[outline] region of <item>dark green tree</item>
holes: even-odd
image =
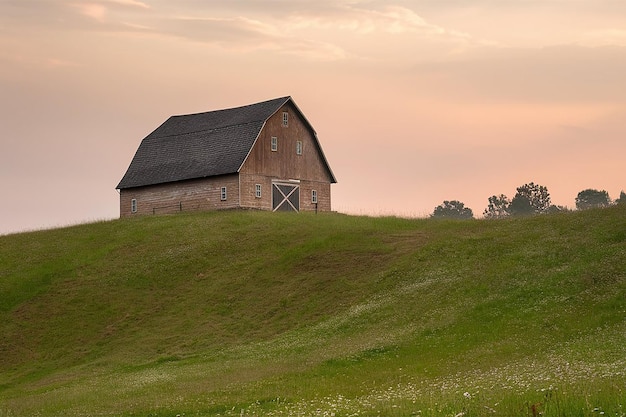
[[[579,210],[594,208],[606,207],[610,205],[611,201],[608,192],[604,190],[586,189],[587,190],[580,191],[575,199],[576,203],[576,208]]]
[[[465,219],[469,219],[473,218],[473,213],[471,209],[464,206],[464,203],[456,200],[448,201],[446,200],[440,205],[436,207],[431,215],[432,218],[442,218]]]
[[[489,203],[488,207],[484,210],[483,215],[485,218],[492,219],[504,218],[510,215],[509,207],[511,203],[508,198],[508,197],[501,193],[499,196],[494,195],[488,198]]]
[[[615,203],[618,204],[626,204],[626,193],[623,191],[621,191],[620,196],[619,198],[615,200]]]
[[[526,215],[547,213],[551,205],[550,196],[547,187],[531,182],[523,185],[517,188],[517,192],[509,206],[510,213],[513,215]]]
[[[511,200],[511,204],[509,206],[509,210],[511,215],[519,216],[530,215],[535,214],[535,211],[528,197],[522,194],[516,194],[514,198]]]

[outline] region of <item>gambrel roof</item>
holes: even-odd
[[[295,104],[291,97],[287,96],[245,106],[234,108],[187,115],[172,116],[142,141],[126,173],[116,188],[123,189],[220,175],[237,173],[241,168],[267,120],[287,103],[291,102],[316,138],[315,131]],[[320,147],[317,143],[321,158],[327,168],[333,183],[336,181]]]

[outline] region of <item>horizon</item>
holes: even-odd
[[[0,4],[0,99],[4,129],[0,157],[0,186],[4,190],[0,210],[0,235],[119,218],[119,195],[115,190],[142,139],[172,115],[196,113],[240,106],[290,95],[313,126],[338,183],[332,186],[332,210],[340,213],[377,216],[426,217],[445,200],[460,200],[480,219],[490,196],[504,194],[512,199],[518,186],[533,182],[547,187],[553,204],[575,209],[575,196],[584,189],[606,190],[614,201],[626,187],[623,157],[626,153],[626,5],[607,0],[524,2],[479,1],[455,2],[406,1],[295,2],[278,1],[262,5],[252,1],[214,2],[147,0],[54,0],[43,2],[9,0]]]

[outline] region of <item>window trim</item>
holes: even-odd
[[[262,188],[261,184],[255,184],[255,198],[262,198]]]
[[[272,136],[271,139],[271,150],[272,152],[276,152],[278,149],[278,139],[276,136]]]
[[[137,211],[137,200],[134,198],[132,198],[130,202],[131,208],[131,213],[136,213]]]
[[[226,201],[227,199],[227,188],[226,186],[222,186],[220,190],[220,200],[222,201]]]
[[[313,204],[317,204],[318,202],[318,197],[317,190],[312,190],[311,199],[311,200]]]
[[[301,140],[297,140],[299,141],[296,141],[296,154],[298,155],[302,155],[303,153],[303,143]]]
[[[283,115],[282,124],[283,127],[288,127],[288,119],[289,113],[287,111],[283,111]]]

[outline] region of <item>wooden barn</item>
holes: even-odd
[[[279,211],[331,211],[331,186],[336,180],[322,150],[315,131],[290,96],[267,101],[235,108],[172,117],[143,139],[117,189],[120,194],[120,216],[170,213],[180,211],[229,209],[240,208]]]

